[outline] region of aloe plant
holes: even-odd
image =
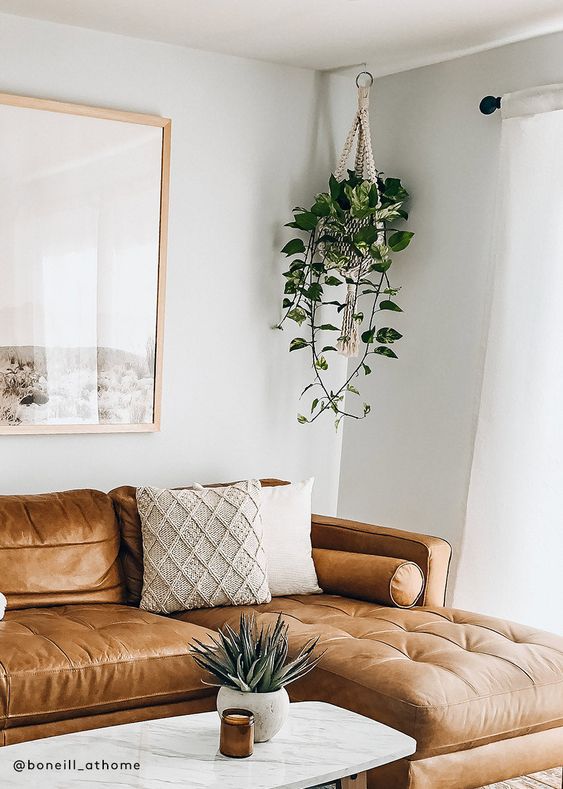
[[[205,683],[217,686],[226,686],[243,692],[256,693],[274,692],[305,675],[316,666],[322,655],[312,656],[319,638],[307,642],[295,659],[288,661],[288,626],[279,615],[274,627],[258,627],[255,616],[241,614],[238,633],[227,624],[218,631],[217,637],[212,637],[211,643],[203,643],[195,638],[190,647],[190,652],[198,665],[216,678],[219,682]]]

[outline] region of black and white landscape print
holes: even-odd
[[[162,129],[158,127],[0,104],[0,368],[0,433],[61,431],[147,429],[156,422],[156,351],[158,291]]]
[[[43,424],[57,425],[70,424],[151,424],[153,419],[155,358],[154,353],[154,338],[148,338],[146,355],[142,356],[112,348],[53,348],[26,346],[0,347],[0,424],[12,426]]]

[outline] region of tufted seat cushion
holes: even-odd
[[[563,725],[563,638],[519,625],[453,609],[424,607],[402,610],[331,595],[274,598],[271,603],[253,607],[259,622],[270,622],[281,611],[290,625],[292,649],[317,634],[326,653],[317,669],[289,688],[293,700],[311,699],[331,702],[377,719],[414,737],[419,745],[415,759],[473,748],[491,742]],[[183,620],[216,629],[226,622],[237,624],[242,608],[223,608],[179,614]]]
[[[158,616],[122,605],[93,604],[8,611],[4,620],[0,622],[0,729],[122,710],[176,702],[212,695],[215,690],[202,684],[202,673],[187,652],[192,637],[205,638],[207,632],[199,627]]]

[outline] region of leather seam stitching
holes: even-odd
[[[537,644],[533,642],[523,641],[516,641],[499,631],[487,626],[476,623],[449,618],[429,608],[429,612],[449,623],[453,625],[463,625],[469,627],[475,627],[486,630],[497,635],[501,638],[510,643],[516,645],[537,647],[541,649],[548,649],[554,651],[559,655],[563,655],[563,651],[556,648],[548,644]],[[421,624],[416,626],[415,630],[425,625]],[[432,634],[436,636],[441,634]],[[413,631],[405,631],[408,632],[415,632]],[[487,653],[479,653],[482,654],[489,654]],[[448,639],[442,635],[442,637]],[[453,641],[451,643],[457,643]]]
[[[70,666],[65,668],[38,670],[40,671],[13,671],[8,674],[13,677],[31,676],[40,676],[46,674],[57,674],[64,673],[68,671],[85,671],[93,669],[130,664],[136,664],[142,662],[147,662],[157,660],[163,660],[180,657],[184,658],[189,657],[189,653],[185,652],[167,655],[153,656],[145,658],[141,657],[124,660],[120,660],[97,663],[92,663],[82,666]]]
[[[111,586],[99,589],[69,590],[52,592],[30,593],[28,592],[4,593],[12,599],[18,602],[18,598],[30,596],[40,598],[38,603],[31,606],[22,608],[14,607],[8,607],[6,612],[18,611],[24,617],[28,611],[35,611],[37,608],[44,609],[45,604],[40,601],[45,597],[53,597],[75,595],[91,595],[104,594],[113,590],[122,588],[122,584],[118,583]],[[106,602],[96,600],[89,602],[82,600],[80,602],[72,603],[61,603],[58,607],[74,607],[86,605],[125,605],[116,601]],[[53,618],[60,617],[74,621],[67,613],[63,614],[57,611],[48,611],[42,610],[42,613],[49,613]],[[9,622],[8,617],[1,621]],[[17,624],[23,624],[18,621]]]
[[[326,668],[319,664],[320,670],[358,686],[365,692],[367,690],[396,702],[407,705],[415,710],[428,711],[444,709],[465,704],[468,704],[486,699],[504,695],[508,695],[555,686],[563,683],[563,679],[550,683],[525,687],[516,690],[514,689],[497,693],[478,696],[471,699],[467,699],[456,702],[437,705],[423,705],[401,699],[396,696],[391,696],[377,689],[363,685],[357,681],[342,674],[338,674],[329,668]]]
[[[37,633],[36,635],[41,638],[44,639],[50,643],[64,655],[67,660],[70,667],[74,666],[68,654],[64,651],[62,647],[46,635],[41,634]]]
[[[41,543],[30,545],[17,545],[5,546],[1,549],[4,551],[17,550],[29,550],[56,549],[69,547],[79,547],[109,543],[119,542],[119,535],[115,535],[106,539],[78,542],[65,542],[50,544],[41,544]]]
[[[524,737],[551,731],[556,731],[560,725],[553,726],[549,725],[554,723],[559,724],[562,718],[554,718],[537,725],[527,726],[522,729],[515,728],[505,729],[494,734],[488,734],[476,737],[469,740],[460,739],[459,741],[440,746],[434,749],[431,748],[423,751],[420,757],[416,752],[406,759],[414,764],[419,763],[427,759],[436,758],[470,752],[474,749],[479,748],[517,738],[521,736]],[[468,747],[464,747],[457,750],[451,749],[461,745],[465,746],[468,742],[473,743]],[[542,726],[537,730],[536,726]]]
[[[71,707],[67,706],[38,712],[15,713],[10,715],[9,719],[32,717],[38,717],[54,713],[78,710],[86,710],[100,706],[106,706],[122,702],[137,701],[147,698],[173,696],[179,694],[190,693],[190,698],[183,700],[188,701],[198,698],[205,698],[209,695],[213,695],[212,690],[205,694],[205,689],[190,691],[184,690],[144,694],[141,696],[137,696],[112,699],[106,701]],[[203,693],[204,695],[192,696],[193,692],[199,694]],[[116,710],[119,711],[126,711],[129,707],[124,710]]]

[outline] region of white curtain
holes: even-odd
[[[495,271],[488,342],[467,509],[467,517],[454,598],[457,607],[480,611],[556,632],[563,632],[563,84],[509,94],[502,99],[502,140],[494,250]]]

